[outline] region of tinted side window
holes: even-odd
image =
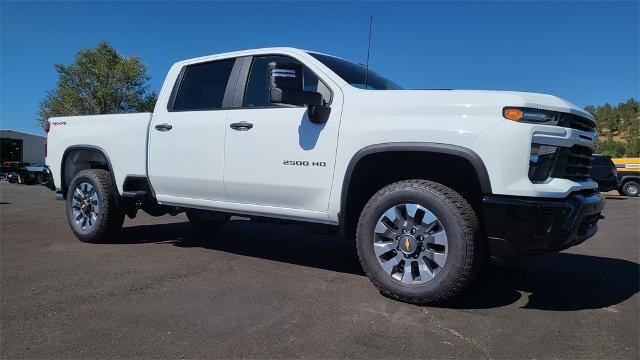
[[[196,110],[217,109],[222,107],[223,100],[228,81],[236,59],[228,59],[219,61],[190,65],[185,68],[182,80],[174,102],[173,110]]]
[[[593,160],[593,165],[598,166],[604,166],[605,164],[604,160],[603,159],[598,157],[594,157]]]
[[[244,107],[256,107],[279,106],[270,102],[268,96],[268,89],[267,66],[269,62],[290,63],[296,63],[297,61],[291,58],[283,56],[265,56],[261,57],[255,57],[252,62],[244,97],[243,104]],[[303,67],[303,71],[304,90],[309,91],[318,91],[319,79],[307,68]]]
[[[593,159],[593,165],[598,166],[611,166],[611,162],[612,163],[608,157],[599,156],[595,156]]]

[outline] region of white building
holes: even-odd
[[[15,161],[33,163],[45,163],[45,145],[46,137],[29,133],[14,130],[0,129],[0,165],[6,161]]]

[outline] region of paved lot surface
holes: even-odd
[[[78,242],[69,229],[64,214],[64,203],[54,200],[50,191],[42,187],[0,183],[0,272],[1,309],[0,358],[320,358],[637,358],[639,354],[639,236],[640,200],[610,195],[599,235],[582,245],[523,268],[494,268],[484,274],[462,300],[442,308],[420,307],[392,301],[380,295],[362,273],[353,250],[337,237],[310,235],[297,225],[283,226],[236,220],[213,234],[194,233],[184,216],[155,218],[143,215],[127,222],[119,240],[109,244],[92,245]]]

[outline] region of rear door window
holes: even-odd
[[[223,101],[228,82],[236,59],[227,59],[218,61],[189,65],[185,68],[179,88],[176,94],[173,106],[173,111],[205,110],[209,110],[222,108]]]

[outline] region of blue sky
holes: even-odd
[[[307,2],[303,3],[283,2],[90,2],[2,2],[0,6],[0,127],[40,133],[35,124],[38,103],[57,81],[53,63],[70,63],[79,48],[94,47],[99,40],[107,40],[123,54],[140,56],[148,66],[152,89],[159,90],[166,72],[174,61],[227,51],[267,46],[293,46],[329,53],[358,62],[365,61],[369,15],[374,16],[370,67],[407,88],[452,88],[514,90],[550,93],[567,99],[579,105],[617,103],[632,97],[640,98],[640,45],[639,2],[549,2],[513,2]]]

